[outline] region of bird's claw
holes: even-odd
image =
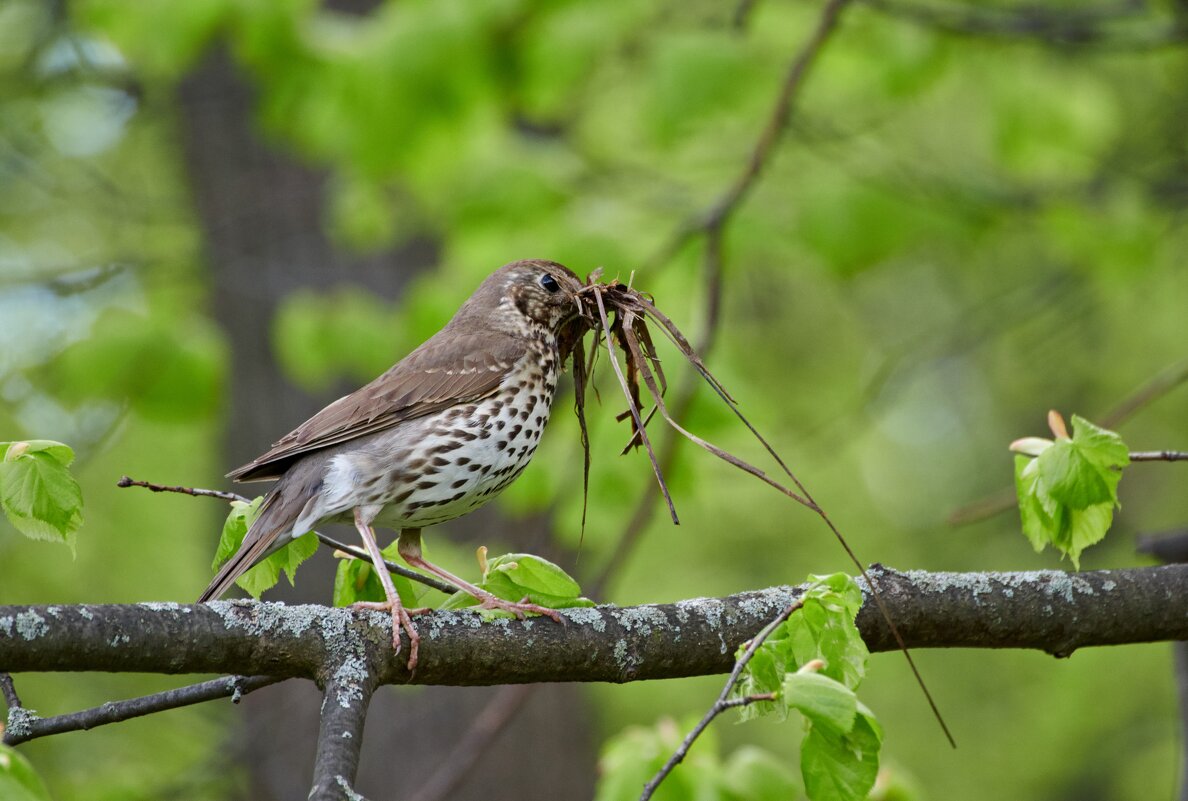
[[[485,609],[498,609],[509,612],[519,619],[524,619],[527,612],[545,616],[562,625],[566,621],[556,610],[527,602],[527,597],[519,602],[512,602],[503,600],[492,595],[480,599],[479,607]]]
[[[408,636],[410,643],[410,650],[407,666],[410,673],[414,672],[418,661],[419,641],[420,637],[412,623],[411,616],[432,611],[427,608],[406,609],[400,603],[391,601],[359,601],[352,604],[350,608],[374,611],[391,611],[393,620],[392,633],[392,643],[395,656],[400,653],[402,646],[400,634],[402,628]]]

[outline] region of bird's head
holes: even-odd
[[[489,315],[497,309],[507,313],[496,315],[504,322],[519,329],[527,322],[541,325],[555,334],[566,321],[577,315],[579,309],[577,295],[583,284],[576,274],[559,263],[543,260],[522,260],[505,265],[488,277],[459,312],[459,316],[474,314]]]

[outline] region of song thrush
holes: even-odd
[[[558,334],[578,313],[579,278],[567,268],[551,261],[525,260],[505,265],[486,279],[443,329],[368,385],[328,405],[255,460],[228,475],[239,481],[276,480],[237,552],[220,569],[198,602],[220,597],[248,568],[324,521],[354,521],[384,587],[386,602],[359,605],[392,611],[394,648],[399,652],[401,627],[410,637],[409,669],[415,668],[419,638],[385,568],[372,526],[377,524],[400,531],[398,551],[409,564],[433,574],[479,599],[481,607],[545,614],[560,622],[558,613],[533,604],[503,601],[424,560],[420,547],[420,528],[460,517],[492,499],[521,473],[534,453],[549,415],[561,359]]]

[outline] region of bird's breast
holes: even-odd
[[[384,476],[350,498],[338,501],[382,508],[375,523],[392,528],[424,527],[459,517],[488,502],[519,476],[532,458],[549,417],[556,384],[556,349],[548,353],[530,353],[520,361],[490,397],[462,403],[420,419],[415,426],[402,425],[380,435],[367,455],[368,467],[358,472]]]

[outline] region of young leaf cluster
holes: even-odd
[[[1050,418],[1055,436],[1052,440],[1035,437],[1018,440],[1010,446],[1015,453],[1015,481],[1023,530],[1037,552],[1050,544],[1079,567],[1079,557],[1083,550],[1101,540],[1111,525],[1115,508],[1120,507],[1117,490],[1123,468],[1130,464],[1128,448],[1118,434],[1095,425],[1077,416],[1072,416],[1073,432],[1069,437],[1059,416],[1053,413]]]
[[[0,462],[0,505],[10,523],[18,530],[30,538],[64,543],[74,549],[75,535],[82,524],[82,493],[78,483],[68,469],[74,458],[73,450],[64,444],[47,439],[13,442],[2,442],[3,458]]]
[[[774,700],[753,703],[739,709],[744,720],[771,713],[784,717],[793,709],[803,716],[806,732],[801,748],[801,770],[806,796],[813,801],[855,801],[866,797],[874,785],[878,770],[883,731],[871,711],[857,699],[854,691],[864,676],[869,652],[853,622],[862,604],[862,592],[850,577],[840,574],[816,577],[803,599],[803,606],[769,636],[750,660],[733,693],[736,699],[772,693]]]

